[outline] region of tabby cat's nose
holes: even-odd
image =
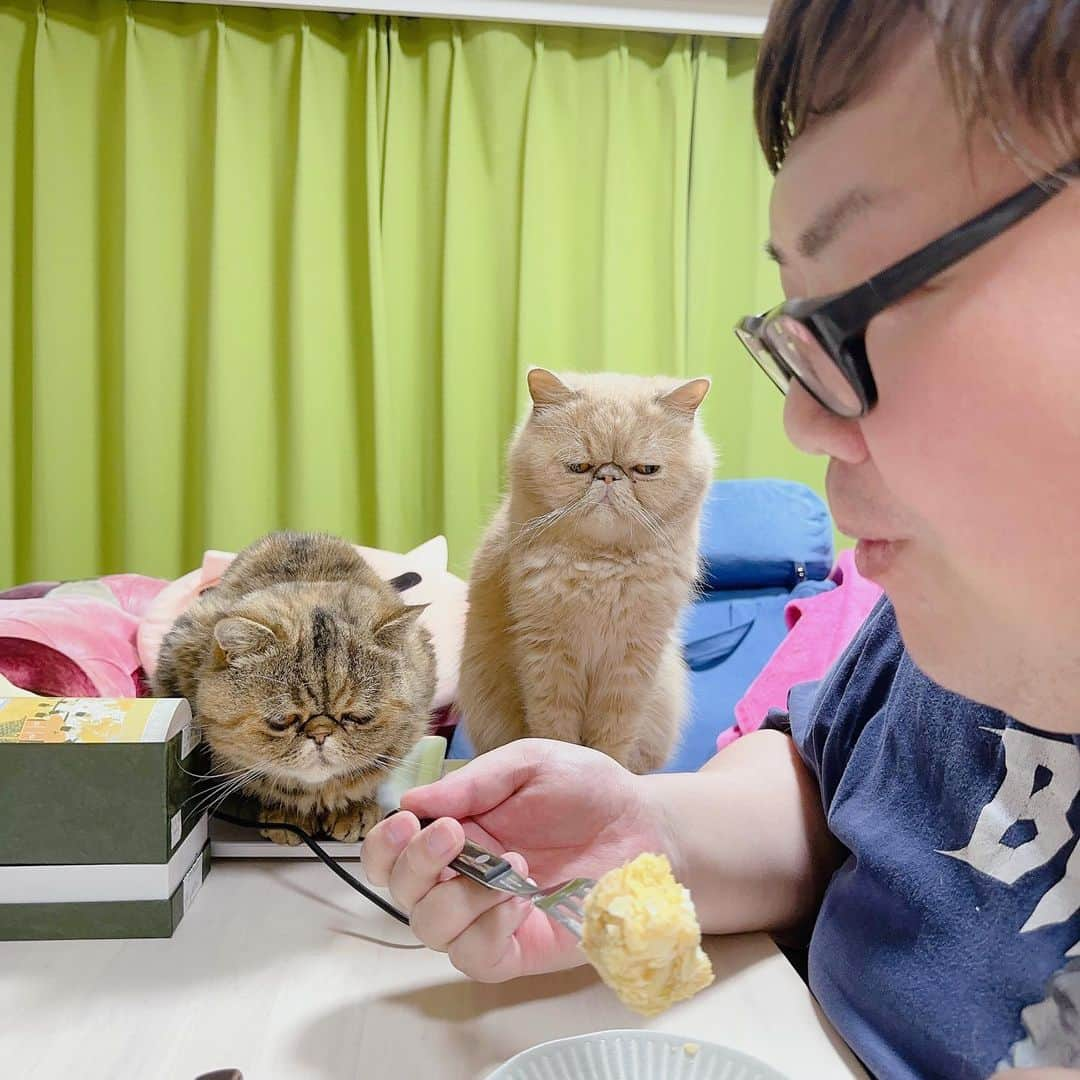
[[[318,746],[322,746],[329,734],[333,731],[335,726],[334,722],[324,717],[317,717],[308,721],[303,730],[303,734],[308,738],[312,739]]]

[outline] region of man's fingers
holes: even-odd
[[[417,902],[411,917],[412,929],[419,939],[430,948],[445,952],[457,938],[478,919],[497,906],[511,902],[514,898],[509,894],[486,888],[463,876],[456,876],[451,880],[438,884]],[[528,872],[526,861],[518,853],[509,853],[506,857],[513,867],[525,877]]]
[[[365,873],[371,883],[378,886],[386,886],[389,882],[391,870],[406,846],[420,830],[417,818],[410,813],[399,813],[385,819],[367,834],[361,848],[361,858]]]
[[[465,834],[459,822],[443,817],[416,834],[405,846],[390,870],[389,887],[394,899],[410,915],[415,904],[438,883],[442,872],[461,851],[465,840]]]

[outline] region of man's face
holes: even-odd
[[[857,555],[861,571],[881,583],[895,604],[905,642],[917,663],[941,684],[1046,728],[1080,729],[1080,709],[1067,715],[1046,707],[1080,686],[1080,609],[1071,593],[1080,568],[1080,188],[1076,185],[870,323],[866,341],[880,404],[856,422],[830,416],[796,386],[784,407],[787,432],[797,447],[830,456],[827,483],[830,506],[841,530],[861,540]],[[783,287],[789,298],[827,295],[858,283],[1028,183],[1033,177],[980,130],[968,142],[939,73],[929,39],[915,26],[899,40],[870,87],[850,106],[815,123],[793,145],[775,185],[771,211],[772,241],[781,258]],[[1018,127],[1015,135],[1037,151],[1043,149],[1033,133]]]

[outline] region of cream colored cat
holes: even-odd
[[[533,409],[513,440],[509,454],[510,491],[486,533],[473,567],[458,701],[478,753],[530,735],[594,746],[638,773],[656,769],[672,754],[686,707],[686,673],[676,632],[680,611],[690,598],[698,572],[699,515],[713,471],[713,451],[695,416],[710,384],[705,378],[679,384],[671,380],[603,374],[559,377],[540,368],[527,375]]]

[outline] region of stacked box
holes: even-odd
[[[193,751],[200,740],[187,703],[179,699],[88,699],[0,698],[0,940],[67,938],[169,937],[192,902],[209,867],[208,821],[201,809]]]

